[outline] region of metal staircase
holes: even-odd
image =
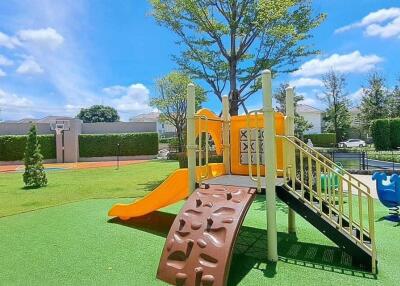
[[[277,196],[292,209],[305,218],[340,247],[353,257],[353,264],[372,272],[376,274],[376,252],[374,226],[374,200],[370,193],[369,187],[364,184],[330,160],[294,136],[277,136],[277,141],[281,140],[284,147],[284,159],[283,170],[279,170],[283,173],[283,185],[277,188]]]

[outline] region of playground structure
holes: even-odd
[[[240,227],[251,204],[257,193],[265,192],[266,200],[267,232],[267,260],[274,262],[278,262],[276,218],[276,196],[289,206],[288,219],[288,233],[296,233],[295,213],[299,214],[340,247],[352,256],[352,264],[365,270],[376,273],[377,265],[374,223],[374,201],[370,193],[369,187],[306,144],[294,136],[294,96],[292,87],[286,90],[286,115],[274,111],[272,107],[272,86],[270,70],[262,73],[263,109],[248,112],[246,115],[230,116],[228,96],[222,98],[223,110],[221,118],[204,108],[195,113],[195,102],[194,85],[188,85],[187,106],[187,146],[188,168],[178,170],[150,194],[142,199],[127,205],[117,204],[110,209],[109,216],[125,219],[144,215],[188,197],[187,201],[174,221],[165,243],[157,274],[158,278],[171,284],[180,285],[226,285],[233,249]],[[209,135],[213,139],[217,154],[223,154],[223,163],[209,163]]]
[[[387,175],[384,173],[379,173],[377,172],[373,174],[372,179],[376,181],[376,185],[378,197],[381,202],[385,207],[389,208],[389,215],[385,217],[388,220],[396,222],[400,221],[399,207],[400,205],[400,179],[399,175],[395,174],[391,175],[389,183],[384,183],[387,179]]]

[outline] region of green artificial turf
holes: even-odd
[[[169,227],[181,206],[182,202],[156,212],[145,218],[124,223],[107,222],[107,211],[115,202],[129,202],[129,199],[88,200],[6,217],[0,218],[0,252],[3,256],[0,260],[0,280],[2,285],[165,285],[155,278],[160,256]],[[397,285],[400,278],[400,252],[399,248],[400,234],[396,224],[378,219],[387,213],[383,207],[377,206],[376,215],[377,221],[376,226],[379,257],[379,273],[376,277],[361,271],[348,269],[345,263],[340,262],[341,251],[302,218],[297,218],[298,240],[293,240],[285,233],[287,225],[287,209],[284,204],[278,203],[278,233],[280,261],[276,265],[266,264],[266,218],[264,196],[258,196],[249,211],[236,246],[229,278],[228,285]]]
[[[166,285],[155,278],[159,260],[168,230],[183,201],[143,218],[122,222],[115,220],[108,222],[107,212],[114,203],[132,202],[132,198],[115,199],[117,197],[133,197],[145,195],[177,167],[176,162],[149,162],[149,163],[127,166],[117,170],[110,168],[71,171],[49,172],[49,186],[43,189],[33,190],[21,190],[21,174],[0,174],[0,223],[0,285]],[[278,227],[279,262],[275,265],[266,263],[266,213],[264,196],[257,196],[246,218],[234,250],[228,285],[397,285],[400,280],[400,225],[380,219],[388,212],[377,201],[375,210],[379,274],[375,276],[357,269],[352,269],[339,249],[301,217],[297,216],[297,239],[287,235],[287,206],[278,201],[277,223]],[[114,199],[91,199],[91,198],[114,198]]]
[[[92,198],[102,198],[135,197],[144,196],[167,177],[173,170],[178,168],[178,163],[173,161],[153,161],[149,162],[124,166],[117,170],[113,167],[79,170],[53,171],[47,172],[48,182],[48,186],[38,189],[33,189],[27,190],[23,188],[22,173],[0,173],[0,217],[17,213],[60,204]]]

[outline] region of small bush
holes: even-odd
[[[113,134],[84,134],[79,136],[79,149],[80,157],[95,157],[116,156],[118,151],[117,144],[120,144],[119,156],[126,156],[149,155],[156,155],[158,151],[158,133],[135,133]]]
[[[391,148],[390,121],[387,119],[379,119],[373,121],[370,129],[374,144],[376,150],[384,151],[385,150],[390,150]]]
[[[47,181],[46,174],[44,171],[43,162],[43,157],[40,151],[40,145],[37,136],[37,130],[35,125],[32,125],[28,135],[25,151],[24,157],[25,169],[23,176],[23,180],[26,187],[32,188],[36,188],[41,187],[47,185]]]
[[[304,137],[304,142],[307,142],[309,138],[311,140],[314,146],[319,147],[334,147],[336,143],[336,134],[332,133],[323,133],[319,134],[305,134]]]
[[[390,138],[391,148],[394,149],[398,149],[400,146],[400,118],[395,118],[390,120]]]
[[[12,161],[23,160],[27,139],[27,135],[8,135],[6,136],[0,136],[0,161]],[[41,153],[44,159],[56,159],[56,144],[54,135],[37,135],[38,141],[41,147]]]

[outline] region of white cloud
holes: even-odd
[[[103,88],[102,91],[108,95],[114,97],[120,96],[126,93],[127,88],[123,86],[119,85],[114,85],[116,86],[106,87],[108,88]]]
[[[28,107],[32,106],[33,104],[30,100],[24,97],[17,96],[16,94],[8,93],[0,88],[0,106],[2,106],[2,108],[11,108],[15,107],[19,108]]]
[[[350,94],[349,93],[349,98],[352,100],[356,101],[360,101],[362,99],[363,95],[363,88],[361,88],[356,91]]]
[[[110,103],[119,111],[124,112],[134,112],[132,113],[141,112],[146,112],[151,111],[151,107],[149,106],[150,96],[149,98],[150,93],[148,89],[144,85],[140,83],[136,83],[126,87],[120,86],[114,86],[103,89],[103,90],[110,91],[110,90],[120,92],[116,95],[114,92],[114,96],[118,96],[118,97],[111,99]]]
[[[13,65],[13,61],[9,59],[2,55],[0,55],[0,66],[9,66]]]
[[[5,47],[9,49],[13,49],[14,47],[19,45],[20,44],[17,38],[13,37],[11,37],[2,32],[0,32],[0,46],[1,46]]]
[[[35,60],[31,58],[26,58],[17,69],[16,72],[20,74],[27,74],[31,75],[43,73],[43,69],[41,67]]]
[[[355,51],[348,54],[333,54],[326,58],[316,58],[309,61],[303,64],[300,69],[292,73],[292,75],[297,76],[301,76],[306,77],[322,75],[328,72],[333,69],[334,70],[343,73],[364,73],[369,71],[375,68],[375,65],[383,61],[383,58],[373,54],[371,55],[362,55],[359,51]]]
[[[292,81],[289,83],[291,86],[299,88],[300,87],[320,86],[323,86],[323,82],[319,79],[303,77]]]
[[[307,105],[314,107],[318,106],[319,104],[316,99],[308,97],[305,97],[304,100],[299,101],[298,104],[302,104]]]
[[[6,76],[6,74],[0,67],[0,77],[2,77]]]
[[[54,49],[61,45],[64,41],[64,39],[55,29],[51,28],[48,28],[44,29],[38,29],[34,30],[34,29],[21,30],[18,32],[18,36],[23,43],[30,43],[35,45],[39,45],[41,47],[47,47],[51,49]]]
[[[365,28],[364,34],[368,36],[374,36],[383,38],[400,37],[400,7],[391,7],[393,8],[381,9],[370,13],[366,16],[360,21],[337,29],[336,28],[335,33],[341,33],[357,28]]]

